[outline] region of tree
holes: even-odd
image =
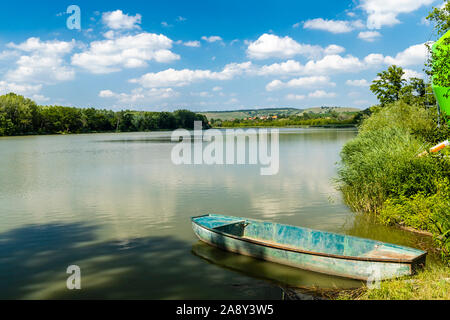
[[[433,7],[433,9],[426,18],[428,20],[435,23],[435,29],[438,33],[438,35],[442,35],[446,33],[450,28],[450,1],[447,1],[443,7],[439,8]]]
[[[403,77],[404,73],[403,69],[395,65],[391,65],[387,70],[377,74],[377,79],[375,79],[369,89],[376,95],[382,106],[396,101],[400,99],[402,89],[406,81]]]
[[[427,44],[428,49],[430,52],[429,59],[426,64],[426,70],[427,74],[433,77],[433,84],[437,86],[450,88],[450,37],[447,37],[442,40],[441,44],[436,47],[436,50],[432,50],[431,44]],[[450,29],[450,3],[448,0],[442,8],[433,8],[433,10],[427,17],[428,20],[435,23],[435,29],[439,37],[443,35]],[[447,92],[447,97],[450,93],[450,89]]]
[[[15,94],[11,93],[6,95],[0,96],[0,136],[6,135],[39,134],[94,132],[102,132],[106,131],[119,130],[123,132],[156,130],[161,129],[170,130],[178,128],[192,129],[194,125],[194,121],[201,121],[204,128],[209,128],[207,118],[203,115],[192,112],[188,110],[179,110],[173,113],[165,112],[132,111],[128,110],[116,112],[108,110],[100,110],[93,108],[87,108],[83,109],[70,107],[58,106],[38,106],[31,100]]]

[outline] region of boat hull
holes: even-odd
[[[306,270],[337,276],[367,281],[374,280],[381,280],[409,275],[415,272],[415,267],[424,264],[425,256],[421,259],[417,260],[413,263],[384,262],[358,260],[348,259],[344,257],[340,258],[292,251],[256,243],[225,234],[200,225],[193,221],[192,225],[194,232],[199,239],[204,242],[224,250],[253,257],[259,259],[286,265]]]

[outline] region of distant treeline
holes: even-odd
[[[344,126],[354,126],[360,122],[363,112],[343,112],[339,113],[334,111],[330,111],[332,112],[320,113],[309,112],[298,115],[272,117],[252,119],[219,120],[211,119],[211,125],[215,127],[277,127],[300,126],[331,126],[335,127]]]
[[[108,110],[102,110],[91,108],[80,108],[57,106],[39,106],[33,101],[22,96],[11,93],[0,97],[0,136],[6,136],[34,134],[78,133],[107,132],[115,131],[126,132],[140,131],[171,130],[179,128],[193,129],[194,121],[202,121],[204,128],[210,127],[205,116],[186,110],[180,110],[173,112],[155,112],[133,111],[128,110],[116,112]]]

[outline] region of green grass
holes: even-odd
[[[443,265],[436,265],[420,271],[417,275],[410,277],[405,277],[397,279],[384,281],[380,283],[380,287],[371,289],[364,287],[353,290],[345,290],[331,297],[332,299],[343,300],[450,300],[450,267]]]
[[[446,124],[437,129],[434,112],[419,105],[409,105],[401,100],[383,108],[374,108],[374,113],[362,122],[358,136],[345,145],[341,154],[342,160],[339,172],[339,186],[348,205],[355,211],[373,215],[382,223],[386,224],[407,226],[430,232],[439,248],[446,263],[450,263],[450,194],[450,158],[446,156],[447,149],[437,154],[418,157],[420,153],[435,144],[439,139],[448,138],[448,128]]]

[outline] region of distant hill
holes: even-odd
[[[338,113],[345,112],[358,112],[362,110],[356,108],[338,107],[317,107],[313,108],[301,109],[286,107],[281,107],[279,108],[251,109],[236,110],[230,111],[216,111],[198,112],[203,115],[204,115],[209,119],[231,120],[234,119],[242,119],[250,117],[258,117],[271,115],[276,116],[284,115],[289,116],[306,113],[328,113],[333,111]]]

